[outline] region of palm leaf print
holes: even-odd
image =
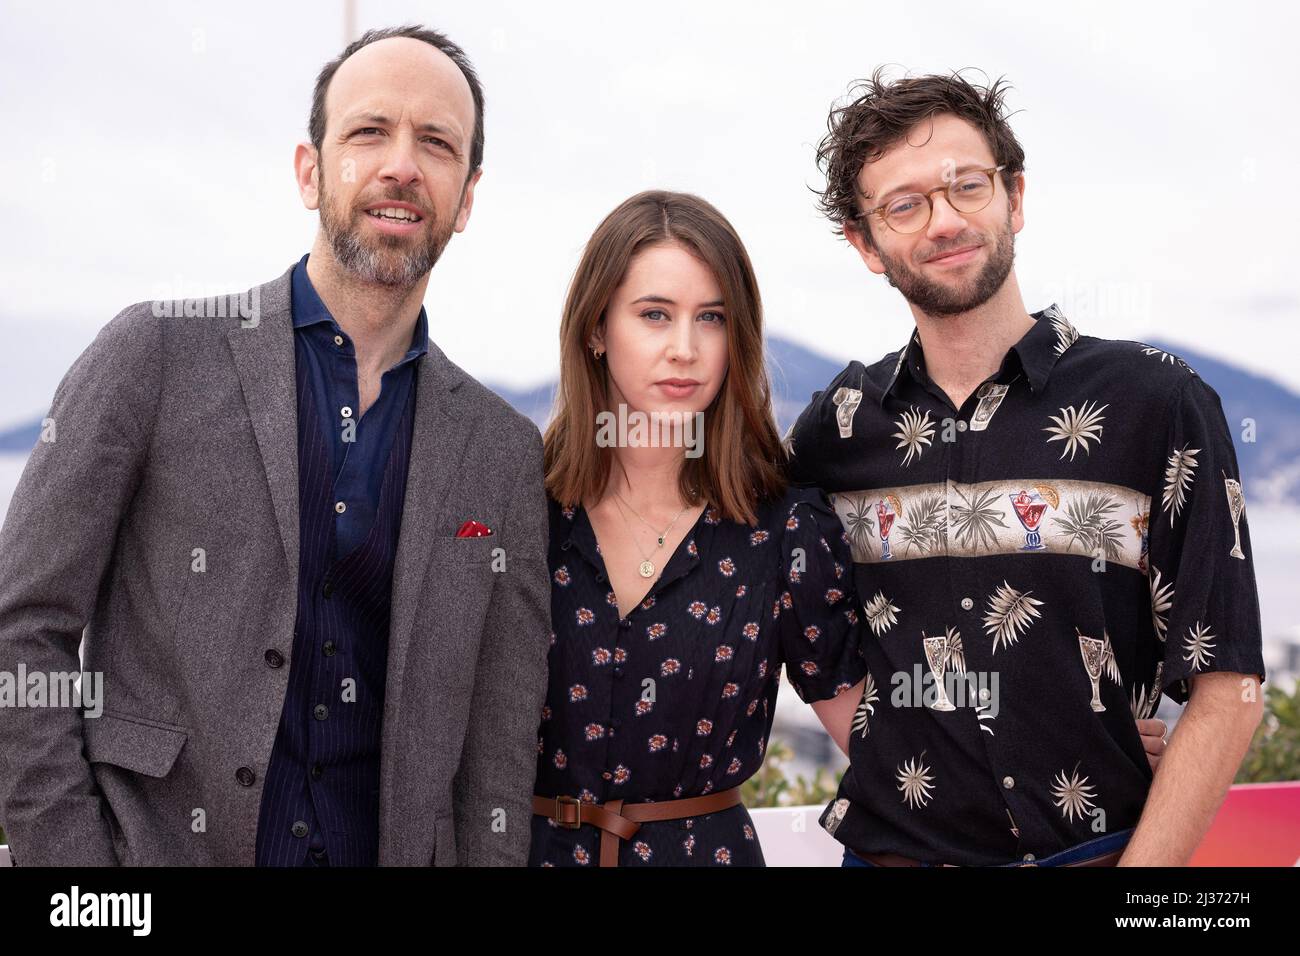
[[[1103,673],[1118,685],[1123,686],[1122,677],[1117,663],[1112,644],[1107,632],[1103,629],[1103,646],[1101,658]]]
[[[1044,310],[1045,316],[1051,323],[1057,335],[1057,343],[1054,350],[1058,356],[1064,353],[1078,338],[1079,334],[1073,325],[1059,310],[1057,306],[1053,305]]]
[[[1150,584],[1153,627],[1158,638],[1162,642],[1166,641],[1167,619],[1167,612],[1171,609],[1174,596],[1174,586],[1172,581],[1165,585],[1161,586],[1161,573],[1152,565],[1153,576],[1150,580]]]
[[[1077,766],[1068,780],[1062,769],[1053,780],[1052,794],[1055,798],[1055,805],[1061,808],[1063,816],[1071,823],[1076,814],[1082,819],[1094,807],[1093,799],[1096,795],[1094,787],[1088,784],[1089,777],[1078,777]]]
[[[945,630],[945,653],[947,664],[944,669],[950,668],[962,676],[966,673],[962,640],[959,631],[948,626]]]
[[[1093,402],[1086,402],[1081,410],[1076,411],[1074,406],[1060,408],[1061,416],[1048,416],[1050,421],[1056,422],[1055,426],[1048,426],[1042,430],[1052,433],[1047,442],[1061,440],[1066,443],[1060,458],[1064,459],[1067,451],[1072,462],[1079,447],[1089,454],[1091,450],[1088,441],[1100,443],[1103,427],[1100,423],[1105,417],[1100,413],[1108,408],[1108,404],[1097,408]]]
[[[1122,506],[1112,494],[1100,492],[1090,492],[1085,496],[1072,498],[1067,504],[1064,515],[1055,516],[1054,520],[1061,530],[1057,532],[1058,537],[1066,537],[1068,549],[1078,544],[1086,554],[1095,554],[1101,549],[1108,560],[1117,560],[1122,556],[1124,536],[1122,523],[1109,515]]]
[[[1180,450],[1175,450],[1169,457],[1165,475],[1165,486],[1163,494],[1163,510],[1169,511],[1172,507],[1171,521],[1177,516],[1186,501],[1186,493],[1190,488],[1194,479],[1194,472],[1198,464],[1196,457],[1201,449],[1190,449],[1186,445]]]
[[[1198,621],[1195,625],[1189,628],[1188,633],[1184,640],[1184,660],[1192,662],[1192,670],[1197,671],[1208,665],[1215,655],[1211,652],[1215,646],[1214,636],[1209,628],[1204,626]]]
[[[1000,500],[1001,496],[997,490],[991,490],[978,494],[973,502],[964,495],[959,487],[954,486],[953,490],[957,497],[961,499],[961,504],[952,504],[952,524],[955,529],[959,543],[964,545],[973,540],[977,540],[979,546],[992,546],[996,544],[996,533],[993,529],[994,525],[1007,529],[999,509],[993,506],[993,502]]]
[[[979,726],[980,730],[987,733],[992,736],[995,736],[994,731],[982,721],[991,721],[995,719],[995,715],[991,714],[991,707],[988,705],[980,705],[976,707],[977,720],[980,721]]]
[[[1019,637],[1030,625],[1033,619],[1041,616],[1036,607],[1045,603],[1029,596],[1033,592],[1013,590],[1005,580],[988,600],[988,610],[984,618],[985,629],[994,639],[994,654],[999,646],[1008,647],[1016,642]]]
[[[872,675],[868,672],[865,679],[863,696],[856,710],[852,725],[852,731],[860,731],[860,736],[865,737],[869,731],[868,723],[870,715],[874,715],[874,705],[878,700],[875,683]]]
[[[1148,693],[1145,685],[1134,685],[1130,701],[1131,710],[1135,720],[1148,719],[1155,714],[1161,693],[1163,669],[1163,662],[1158,662],[1150,693]]]
[[[942,496],[937,494],[926,494],[906,508],[904,518],[898,527],[898,533],[904,545],[905,553],[910,553],[914,548],[923,553],[933,551],[946,535],[946,502]]]
[[[863,608],[868,620],[869,626],[878,638],[889,630],[897,621],[896,615],[901,610],[892,604],[880,591],[866,603]]]
[[[844,496],[848,502],[848,509],[843,521],[855,556],[866,555],[869,544],[874,540],[875,526],[873,517],[874,505],[865,494]]]
[[[1144,345],[1141,351],[1146,355],[1159,355],[1161,364],[1167,360],[1172,364],[1175,364],[1175,358],[1172,354],[1157,348]]]
[[[923,807],[930,801],[934,783],[929,767],[924,764],[924,751],[919,758],[910,758],[898,768],[896,778],[899,782],[898,790],[903,793],[903,799],[910,808]]]
[[[913,457],[919,457],[923,451],[922,445],[930,445],[935,429],[928,411],[922,412],[915,405],[910,410],[904,412],[902,416],[895,424],[900,430],[891,436],[900,439],[896,449],[908,449],[902,463],[906,467]]]

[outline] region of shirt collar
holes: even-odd
[[[1055,303],[1031,316],[1036,322],[1010,350],[1016,356],[1034,394],[1041,394],[1057,361],[1080,335]],[[880,402],[883,406],[887,395],[896,394],[902,374],[905,369],[916,382],[923,383],[924,357],[918,331],[914,328],[908,342],[899,353],[894,369],[881,394]]]
[[[332,334],[343,338],[347,351],[351,353],[351,340],[337,323],[317,293],[307,273],[306,265],[310,254],[305,254],[294,267],[291,278],[291,301],[292,323],[295,330],[326,323]],[[392,368],[396,368],[418,359],[428,352],[428,324],[425,308],[421,306],[410,347],[404,356]]]

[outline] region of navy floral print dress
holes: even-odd
[[[859,614],[851,583],[852,557],[839,517],[817,489],[795,489],[758,505],[755,526],[722,520],[712,506],[700,515],[643,601],[622,618],[586,510],[550,503],[549,563],[552,576],[552,623],[547,699],[540,718],[536,795],[566,795],[597,804],[619,798],[631,803],[700,796],[739,786],[761,766],[773,718],[782,665],[804,702],[827,699],[858,683],[867,672],[859,647]],[[751,817],[741,804],[716,813],[683,819],[644,823],[633,839],[620,841],[619,865],[764,865]],[[573,830],[533,815],[530,866],[598,866],[601,830],[590,824]]]

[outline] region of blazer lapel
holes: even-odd
[[[279,278],[253,290],[255,308],[261,308],[256,326],[235,328],[228,333],[228,340],[263,464],[287,563],[291,594],[296,596],[299,566],[299,519],[295,348],[292,325],[290,268]]]
[[[401,682],[415,616],[432,551],[439,537],[438,523],[448,487],[454,477],[472,427],[457,391],[465,376],[431,341],[418,367],[414,424],[400,532],[394,566],[386,689],[386,699],[392,703],[400,699]]]

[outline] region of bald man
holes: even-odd
[[[423,303],[430,272],[453,234],[466,229],[483,156],[483,95],[471,63],[445,35],[419,27],[371,31],[349,46],[318,75],[306,141],[294,153],[296,182],[306,209],[319,211],[320,227],[310,252],[275,280],[229,297],[130,305],[104,327],[56,390],[45,433],[34,449],[0,534],[0,674],[83,678],[63,696],[39,693],[25,676],[11,706],[0,706],[0,814],[17,865],[520,865],[527,859],[538,714],[545,690],[550,632],[540,434],[532,424],[444,356],[430,340]],[[103,687],[92,708],[75,688]]]

